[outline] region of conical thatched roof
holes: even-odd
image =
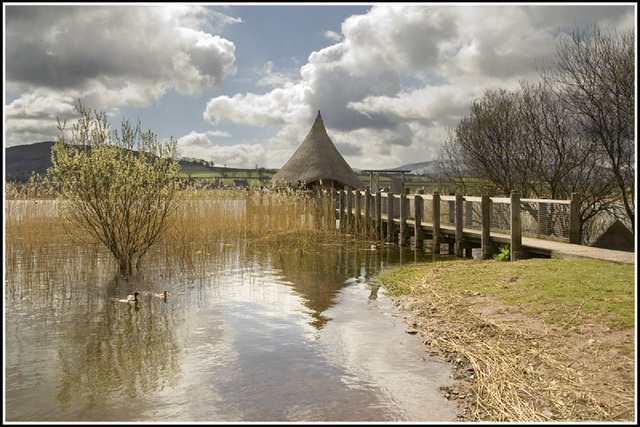
[[[317,117],[312,127],[300,146],[293,155],[279,171],[273,176],[272,180],[276,185],[283,184],[297,185],[299,183],[311,184],[319,180],[326,182],[334,181],[351,188],[364,188],[363,184],[338,151],[327,133],[319,110]]]

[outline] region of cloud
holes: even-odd
[[[68,126],[72,125],[75,114],[73,104],[74,100],[70,97],[60,96],[52,97],[36,93],[26,94],[10,103],[5,109],[5,142],[7,146],[16,145],[27,141],[32,142],[37,141],[54,140],[61,134],[57,129],[57,119],[69,121]]]
[[[182,93],[189,93],[218,84],[225,76],[234,73],[235,47],[233,43],[220,37],[186,25],[194,25],[206,18],[206,8],[178,6],[148,7],[74,6],[6,6],[7,82],[15,88],[28,87],[45,87],[53,90],[70,89],[82,90],[97,83],[108,89],[146,84],[172,86]]]
[[[196,158],[214,162],[217,165],[225,165],[229,167],[252,167],[255,165],[264,166],[266,163],[266,152],[264,147],[259,144],[248,144],[220,145],[212,143],[206,135],[211,132],[204,133],[200,133],[193,131],[177,140],[179,156],[183,157]]]
[[[340,34],[336,32],[329,30],[327,30],[323,35],[325,36],[324,37],[335,42],[340,42],[343,38],[344,37]]]
[[[279,87],[284,86],[289,83],[296,79],[296,73],[291,71],[281,72],[283,71],[273,71],[274,64],[272,61],[268,61],[262,68],[256,69],[253,71],[261,78],[255,83],[259,86],[275,86]]]
[[[212,136],[215,137],[227,138],[231,136],[228,132],[224,131],[216,130],[214,131],[206,131],[206,135]]]
[[[211,99],[207,104],[203,115],[204,119],[214,125],[222,121],[226,121],[259,127],[288,124],[295,122],[300,118],[310,116],[310,110],[305,100],[309,96],[308,89],[305,85],[295,85],[290,83],[281,88],[277,88],[265,95],[251,94],[237,94],[232,97],[226,96],[221,96]]]
[[[323,35],[337,43],[309,55],[308,62],[300,68],[299,75],[285,83],[280,78],[278,88],[262,94],[248,93],[213,98],[208,103],[204,115],[213,124],[226,121],[254,126],[282,126],[281,130],[267,141],[269,160],[275,168],[281,166],[299,145],[312,123],[316,110],[321,110],[325,125],[337,146],[342,148],[348,161],[357,167],[390,167],[397,163],[433,159],[445,137],[447,127],[456,125],[467,112],[470,102],[489,88],[515,89],[522,79],[536,80],[537,74],[535,66],[555,56],[555,37],[565,26],[573,26],[572,11],[579,20],[619,24],[628,22],[633,16],[633,7],[521,6],[439,6],[408,4],[374,5],[367,14],[350,16],[342,23],[341,34],[328,31]]]
[[[9,91],[22,94],[20,103],[8,107],[15,110],[21,104],[30,105],[30,120],[35,120],[47,111],[35,111],[36,106],[48,103],[66,104],[65,110],[71,108],[73,100],[81,98],[85,104],[101,110],[122,107],[146,107],[157,101],[171,88],[181,94],[193,94],[218,85],[228,76],[235,73],[235,43],[209,32],[240,21],[197,5],[115,6],[54,6],[8,5],[6,9],[6,86]],[[20,134],[20,126],[7,122],[8,127],[13,130],[10,139],[26,141],[27,134]],[[37,125],[43,130],[48,125],[54,135],[55,123],[50,120]],[[37,92],[39,100],[33,98]]]

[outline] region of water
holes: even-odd
[[[29,263],[29,269],[15,267],[9,270],[5,287],[6,393],[6,419],[10,421],[452,421],[455,417],[455,405],[444,399],[437,387],[452,384],[449,365],[427,354],[419,336],[406,334],[402,316],[371,277],[385,266],[423,259],[420,253],[382,247],[374,250],[368,245],[306,244],[301,248],[286,242],[218,242],[202,254],[202,265],[197,274],[169,274],[151,254],[142,276],[125,282],[114,277],[106,253],[77,252],[72,256],[61,250],[59,262]],[[167,301],[144,293],[137,304],[113,301],[135,290],[170,293]]]

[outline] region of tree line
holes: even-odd
[[[521,81],[518,90],[494,89],[486,90],[482,97],[471,102],[469,112],[450,132],[440,151],[440,173],[456,185],[458,192],[506,195],[515,190],[523,197],[567,199],[575,192],[582,196],[581,213],[581,228],[586,227],[600,212],[606,212],[630,225],[634,231],[635,207],[635,29],[620,30],[591,25],[585,27],[575,27],[571,33],[559,36],[556,45],[557,51],[553,60],[538,67],[539,81]]]

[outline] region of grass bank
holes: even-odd
[[[421,334],[431,350],[442,354],[453,363],[459,383],[444,390],[448,397],[459,399],[461,406],[460,419],[511,421],[584,421],[591,420],[626,421],[635,419],[634,385],[635,311],[635,265],[621,265],[595,260],[532,259],[514,262],[478,261],[461,260],[431,263],[388,269],[378,279],[411,315],[409,322]]]

